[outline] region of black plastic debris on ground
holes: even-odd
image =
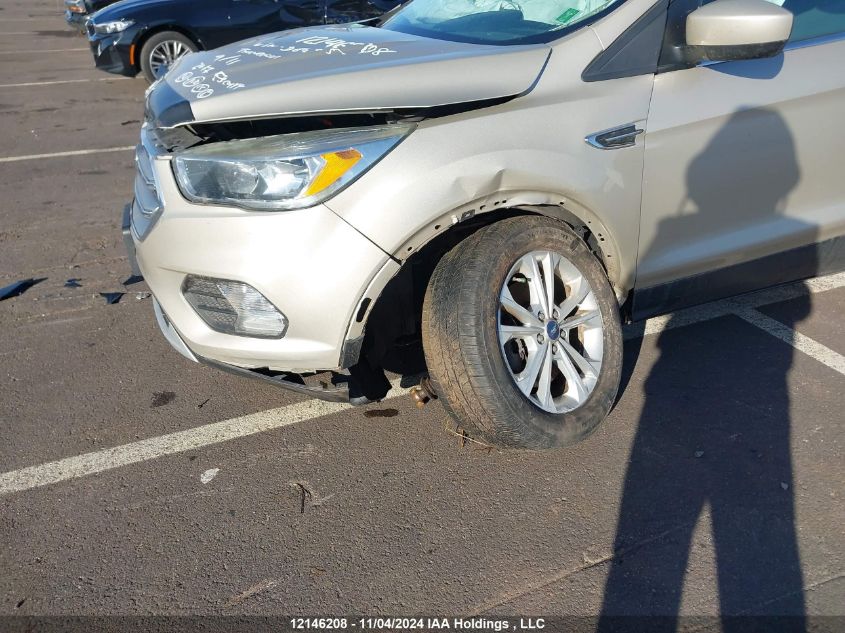
[[[19,296],[33,286],[45,280],[47,278],[39,278],[37,279],[31,278],[29,279],[21,280],[0,288],[0,301]]]
[[[143,277],[139,275],[132,275],[128,278],[122,282],[122,285],[127,286],[135,284],[143,281]]]
[[[109,293],[105,292],[100,292],[99,295],[105,299],[107,305],[117,304],[125,293],[121,292],[113,292]]]
[[[160,392],[153,392],[150,407],[155,408],[168,405],[174,401],[177,396],[175,392],[169,391],[164,391]]]
[[[82,285],[79,278],[70,278],[64,283],[64,287],[71,288],[75,288],[82,287]]]

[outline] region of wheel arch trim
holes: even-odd
[[[606,272],[620,305],[625,301],[631,289],[631,284],[620,281],[620,252],[616,243],[604,224],[596,214],[570,197],[554,193],[530,191],[503,191],[469,202],[433,219],[417,231],[401,245],[374,275],[358,300],[352,313],[344,340],[341,364],[348,365],[358,361],[357,353],[350,355],[347,351],[348,346],[358,353],[361,348],[354,345],[364,334],[369,317],[387,285],[399,272],[411,256],[425,249],[432,241],[465,222],[477,218],[483,218],[495,212],[509,211],[546,216],[564,222],[577,231],[587,230],[595,238],[587,242],[596,255]]]
[[[626,295],[632,286],[632,280],[622,280],[620,248],[605,224],[596,213],[573,197],[559,193],[524,190],[498,191],[497,192],[464,204],[433,219],[405,240],[391,255],[401,261],[421,250],[435,238],[465,221],[497,211],[523,211],[560,220],[577,229],[585,229],[596,238],[587,243],[599,258],[617,295]]]

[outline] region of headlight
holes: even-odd
[[[125,30],[129,27],[134,24],[133,20],[122,19],[120,20],[107,22],[96,24],[94,24],[94,29],[97,34],[109,34],[121,32]]]
[[[86,8],[82,0],[65,0],[65,6],[67,10],[73,13],[83,14],[87,13]]]
[[[299,133],[245,140],[216,143],[185,151],[174,158],[174,170],[179,187],[185,197],[194,202],[235,206],[257,210],[281,210],[308,207],[326,199],[352,182],[391,150],[412,130],[414,125],[394,125]]]

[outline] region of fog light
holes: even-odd
[[[182,291],[185,298],[207,325],[216,331],[228,334],[265,338],[282,338],[287,328],[287,319],[270,301],[254,288],[247,284],[240,282],[193,276],[188,275],[183,283]]]

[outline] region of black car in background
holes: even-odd
[[[150,82],[162,75],[179,57],[192,51],[210,49],[243,39],[296,27],[348,22],[374,18],[400,4],[400,0],[123,0],[94,13],[85,23],[96,66],[105,71],[130,76],[142,72]],[[73,0],[92,3],[97,0]]]
[[[116,2],[118,0],[64,0],[65,12],[65,18],[68,23],[77,28],[84,29],[85,22],[89,16],[98,10]]]

